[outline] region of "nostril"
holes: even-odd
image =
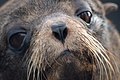
[[[51,29],[52,27],[52,32],[55,38],[59,40],[63,43],[64,43],[68,33],[68,30],[65,24],[63,23],[60,24],[59,22],[58,24],[57,24],[52,25]]]
[[[60,38],[59,33],[55,32],[53,32],[54,37],[58,39],[59,41],[61,38],[61,36]]]
[[[66,36],[67,38],[68,31],[67,27],[66,27],[63,32],[64,34],[63,36],[65,40]]]

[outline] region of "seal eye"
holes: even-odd
[[[85,21],[86,23],[90,23],[91,21],[92,13],[89,11],[84,11],[76,15]]]
[[[11,36],[9,39],[9,43],[11,46],[12,47],[16,49],[18,49],[22,47],[23,46],[26,35],[26,33],[24,32],[19,32],[17,33],[16,33],[12,35]]]
[[[31,31],[25,29],[20,27],[17,27],[10,29],[7,34],[7,37],[8,49],[12,50],[14,53],[20,54],[24,54],[27,49],[28,49],[30,43],[31,37]]]

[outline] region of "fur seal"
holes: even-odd
[[[119,55],[120,49],[120,39],[119,34],[112,23],[106,18],[106,14],[112,11],[117,9],[116,4],[110,3],[105,4],[100,2],[100,0],[9,0],[5,5],[1,7],[0,12],[0,80],[120,80],[120,53]]]

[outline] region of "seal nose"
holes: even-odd
[[[52,25],[51,29],[52,27],[52,32],[55,38],[59,40],[63,43],[64,43],[68,33],[68,30],[65,23],[57,23],[53,25]]]

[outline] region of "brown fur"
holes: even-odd
[[[106,17],[107,12],[117,8],[111,3],[106,5],[102,3],[98,0],[18,0],[11,0],[3,6],[0,10],[0,66],[0,80],[120,80],[120,62],[119,58],[120,54],[119,55],[120,49],[120,39],[119,35],[117,31]],[[7,40],[10,31],[13,32],[17,28],[24,28],[24,30],[30,34],[30,41],[25,52],[18,53],[10,49],[9,44]],[[58,22],[64,22],[68,29],[68,34],[65,40],[65,43],[63,44],[53,36],[51,29],[51,25]],[[92,12],[93,17],[93,21],[89,25],[84,21],[76,16],[75,17],[75,12],[78,8],[82,9],[84,5],[86,7]]]

